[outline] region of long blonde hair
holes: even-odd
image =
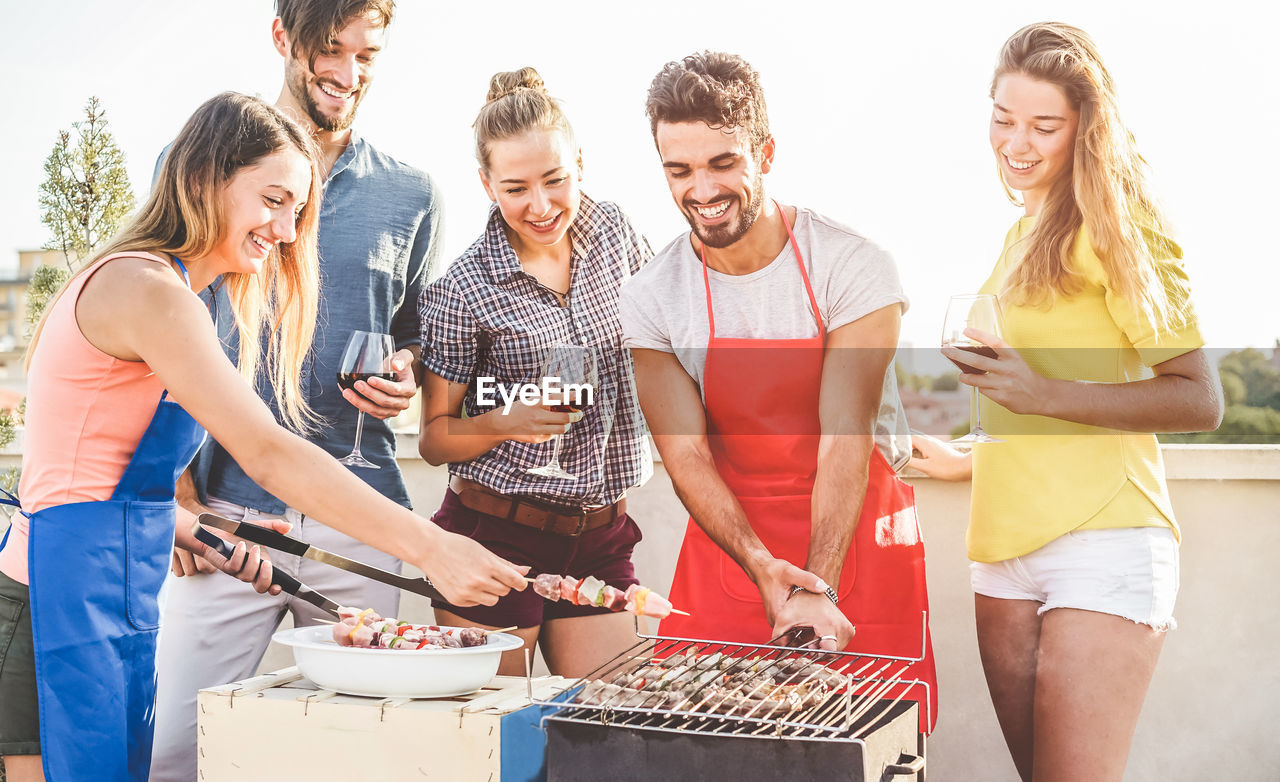
[[[1135,139],[1119,119],[1115,86],[1092,39],[1082,30],[1062,23],[1044,22],[1029,25],[1014,33],[1002,47],[992,82],[991,97],[1001,76],[1017,73],[1058,86],[1079,115],[1071,173],[1054,184],[1045,200],[1031,233],[1023,239],[1022,258],[1009,274],[1002,294],[1019,303],[1040,304],[1081,291],[1083,281],[1071,263],[1072,247],[1083,226],[1113,288],[1150,322],[1166,328],[1174,314],[1167,286],[1172,282],[1162,277],[1155,261],[1176,256],[1180,252],[1168,236],[1166,223],[1146,184],[1146,162],[1138,152]],[[1021,205],[1001,173],[999,178],[1010,201]]]
[[[170,147],[148,200],[126,225],[72,277],[72,281],[90,269],[101,258],[123,252],[140,251],[193,259],[210,253],[221,238],[224,227],[221,190],[237,172],[282,149],[294,148],[306,158],[311,168],[311,181],[305,204],[297,218],[295,242],[274,247],[257,274],[229,273],[223,275],[239,337],[239,372],[252,386],[261,364],[272,385],[277,405],[286,424],[298,432],[308,432],[319,422],[301,393],[302,362],[312,343],[318,310],[318,259],[317,238],[322,179],[318,167],[319,154],[309,134],[279,110],[257,98],[227,91],[207,101],[194,112]],[[28,368],[45,323],[57,298],[48,304],[27,351]],[[265,335],[269,347],[264,358],[261,344]]]

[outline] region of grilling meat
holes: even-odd
[[[588,683],[576,697],[575,702],[591,705],[712,713],[742,717],[774,717],[819,706],[829,693],[845,686],[847,678],[822,665],[805,659],[774,660],[763,658],[742,658],[719,654],[687,653],[659,660],[644,661],[630,670],[615,673],[608,682],[599,680]]]

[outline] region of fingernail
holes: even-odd
[[[824,591],[829,588],[829,585],[824,581],[820,579],[817,586],[820,591]]]

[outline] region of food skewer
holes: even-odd
[[[513,631],[519,629],[518,625],[511,626],[489,630],[482,630],[486,635],[496,633],[504,633]],[[321,619],[315,620],[323,624],[334,625],[339,624],[337,620]],[[430,627],[432,626],[418,625],[418,627]],[[358,612],[358,609],[351,609],[353,610]]]
[[[624,592],[590,575],[580,580],[571,576],[544,573],[532,578],[525,577],[537,594],[553,602],[563,599],[578,605],[595,605],[616,612],[625,611],[640,616],[662,619],[673,613],[688,616],[688,613],[672,607],[665,597],[644,586],[632,584]]]
[[[406,621],[382,617],[371,609],[362,609],[351,607],[340,607],[337,611],[342,620],[333,625],[333,640],[341,646],[350,646],[366,648],[403,649],[443,649],[472,647],[486,645],[488,634],[518,629],[514,626],[495,630],[487,630],[479,627],[445,628],[435,625],[416,625]]]

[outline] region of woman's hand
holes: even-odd
[[[908,464],[909,467],[916,469],[932,478],[947,481],[958,481],[969,480],[972,475],[972,458],[971,453],[960,450],[927,434],[912,432],[911,437],[913,451],[919,451],[919,458],[913,455]]]
[[[494,554],[472,539],[436,528],[439,534],[434,537],[425,561],[416,563],[449,602],[457,606],[494,605],[498,599],[513,589],[520,591],[528,585],[523,576],[529,571],[529,566],[517,566]]]
[[[1018,352],[998,337],[977,329],[969,328],[964,331],[965,335],[995,350],[997,358],[991,358],[952,346],[943,347],[942,352],[950,359],[983,371],[983,374],[960,373],[960,382],[977,388],[981,393],[1011,412],[1018,414],[1046,414],[1047,401],[1051,398],[1054,381],[1044,377],[1029,367]]]
[[[489,427],[492,433],[513,441],[525,443],[540,443],[548,441],[553,436],[567,433],[571,425],[581,420],[584,414],[580,411],[567,413],[553,411],[550,406],[535,404],[529,405],[517,401],[506,410],[497,408],[481,417]]]

